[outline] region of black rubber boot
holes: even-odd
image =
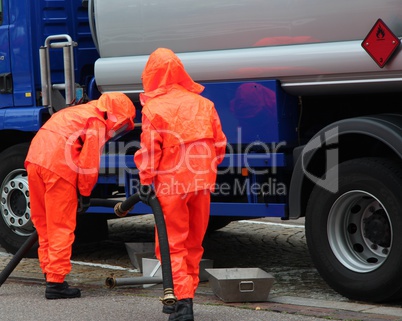
[[[80,289],[76,288],[70,288],[67,282],[64,281],[63,283],[46,282],[46,288],[45,295],[46,299],[59,299],[74,298],[78,298],[82,295]]]
[[[193,300],[191,299],[181,299],[183,300],[178,300],[175,305],[175,311],[171,314],[170,315],[168,320],[171,321],[194,321],[193,308]]]
[[[163,305],[162,312],[166,314],[173,314],[171,313],[175,312],[175,304],[173,305]]]

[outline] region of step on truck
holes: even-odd
[[[397,300],[402,298],[402,153],[402,56],[400,44],[402,33],[402,7],[398,1],[390,0],[287,1],[279,0],[182,1],[178,0],[67,0],[0,0],[0,245],[13,254],[34,231],[30,218],[29,188],[23,163],[31,139],[46,120],[60,109],[98,98],[102,92],[119,91],[128,95],[137,106],[136,129],[106,146],[102,156],[100,177],[90,199],[105,200],[91,205],[84,214],[80,214],[76,233],[96,237],[113,215],[113,209],[107,206],[106,200],[127,197],[135,192],[139,183],[133,155],[138,148],[141,129],[141,106],[137,99],[142,90],[141,74],[150,53],[158,47],[169,47],[180,57],[191,76],[205,86],[204,95],[215,103],[228,139],[227,155],[219,168],[216,190],[212,196],[210,229],[219,229],[234,220],[276,217],[285,220],[304,218],[307,244],[314,263],[321,276],[332,288],[349,299],[379,302]],[[139,203],[130,215],[150,213],[148,206]]]

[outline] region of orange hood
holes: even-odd
[[[175,53],[169,49],[165,48],[159,48],[150,55],[142,74],[142,79],[144,92],[141,96],[141,103],[144,104],[147,99],[153,98],[165,93],[174,85],[179,85],[191,92],[199,94],[204,90],[203,86],[193,81],[189,74],[185,70],[181,61]]]
[[[100,112],[107,112],[107,117],[106,121],[107,131],[110,137],[111,137],[123,131],[129,131],[134,129],[134,119],[136,112],[134,105],[131,101],[125,94],[117,92],[103,93],[98,100],[92,102]]]

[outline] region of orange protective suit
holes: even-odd
[[[110,138],[121,131],[128,131],[134,128],[135,107],[127,96],[121,93],[105,93],[98,99],[85,104],[63,109],[54,114],[40,129],[32,141],[25,161],[30,189],[30,203],[33,223],[38,233],[39,241],[38,255],[41,268],[45,274],[48,282],[62,283],[65,277],[71,270],[71,251],[76,223],[77,201],[77,192],[84,196],[89,196],[98,179],[101,152],[104,145]]]
[[[141,185],[155,184],[155,191],[164,213],[169,242],[174,288],[177,299],[192,298],[198,285],[199,264],[203,253],[202,241],[208,224],[210,205],[210,192],[214,190],[218,165],[224,157],[226,145],[226,138],[222,130],[220,120],[213,103],[199,95],[205,88],[191,79],[179,58],[169,49],[159,48],[150,55],[142,75],[144,93],[139,97],[143,106],[142,117],[141,149],[136,152],[134,160],[139,170]],[[160,259],[158,238],[156,236],[156,255]]]

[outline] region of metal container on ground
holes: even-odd
[[[262,302],[267,300],[275,278],[270,274],[259,268],[223,268],[221,269],[206,269],[206,272],[209,273],[209,283],[215,295],[225,302]]]

